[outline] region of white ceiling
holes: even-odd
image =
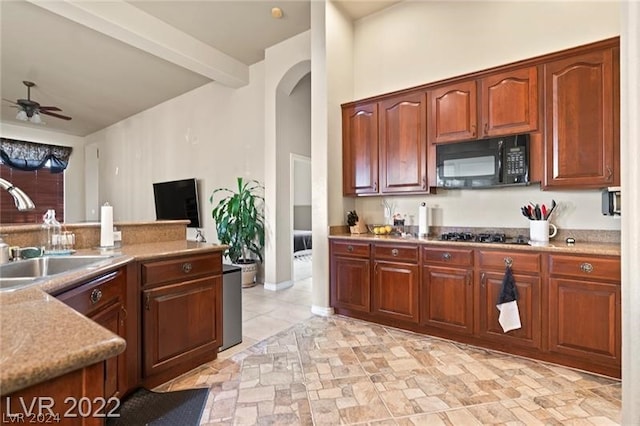
[[[45,129],[84,136],[214,80],[236,87],[247,81],[247,66],[263,60],[265,48],[310,29],[309,0],[269,1],[183,1],[133,1],[85,2],[81,0],[55,1],[2,1],[0,5],[0,35],[1,97],[13,101],[26,97],[26,88],[21,82],[28,79],[38,85],[31,90],[31,98],[43,105],[55,105],[62,109],[62,114],[74,117],[69,122],[44,115]],[[354,20],[387,7],[399,1],[344,0],[335,3]],[[16,125],[40,126],[14,119],[17,111],[9,102],[2,101],[2,121]],[[281,20],[271,18],[271,9],[278,5],[284,12]],[[150,28],[145,34],[139,28]]]

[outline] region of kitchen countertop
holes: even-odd
[[[117,355],[125,350],[126,344],[125,340],[100,326],[50,295],[64,290],[94,277],[118,268],[132,261],[158,259],[177,255],[215,252],[224,250],[226,246],[181,240],[130,245],[111,250],[90,249],[78,250],[77,255],[109,254],[113,256],[91,269],[86,268],[45,279],[27,288],[0,292],[0,394],[5,395],[27,387],[93,364]]]
[[[436,237],[416,237],[412,236],[404,237],[397,235],[386,235],[337,233],[328,237],[331,239],[346,239],[367,242],[407,243],[438,246],[457,247],[463,248],[465,247],[521,251],[572,254],[605,255],[612,256],[620,256],[621,252],[621,247],[619,243],[607,243],[579,242],[572,245],[569,245],[561,241],[550,241],[549,245],[545,246],[534,246],[523,244],[513,244],[491,243],[471,242],[445,241],[441,240]]]

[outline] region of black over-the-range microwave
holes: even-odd
[[[437,187],[448,188],[486,188],[513,185],[529,185],[529,134],[517,135],[465,142],[436,145],[436,161]]]

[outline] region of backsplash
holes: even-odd
[[[186,225],[190,222],[183,220],[171,221],[133,222],[117,222],[113,224],[122,234],[122,245],[182,240],[186,240]],[[4,225],[0,227],[0,232],[3,236],[4,241],[11,246],[28,247],[41,245],[41,225]],[[100,223],[80,223],[76,224],[63,224],[62,230],[75,233],[75,249],[81,249],[94,248],[100,245]]]
[[[549,220],[558,227],[559,232],[571,230],[603,230],[620,231],[621,223],[619,218],[601,215],[601,190],[542,191],[537,183],[527,187],[468,190],[438,190],[437,194],[425,195],[410,195],[379,197],[356,197],[354,206],[361,220],[367,223],[384,223],[383,199],[393,204],[393,212],[406,219],[406,225],[418,225],[418,210],[420,203],[426,202],[429,213],[428,225],[432,227],[514,228],[528,228],[528,219],[522,215],[520,208],[529,203],[551,205],[552,200],[556,200],[558,207]]]

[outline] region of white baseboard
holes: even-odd
[[[324,307],[320,306],[312,305],[311,310],[313,314],[326,317],[334,315],[334,309],[331,307]]]
[[[269,283],[265,282],[264,284],[264,288],[265,290],[274,291],[278,291],[283,290],[289,288],[293,286],[293,281],[289,280],[288,281],[284,281],[279,283]]]

